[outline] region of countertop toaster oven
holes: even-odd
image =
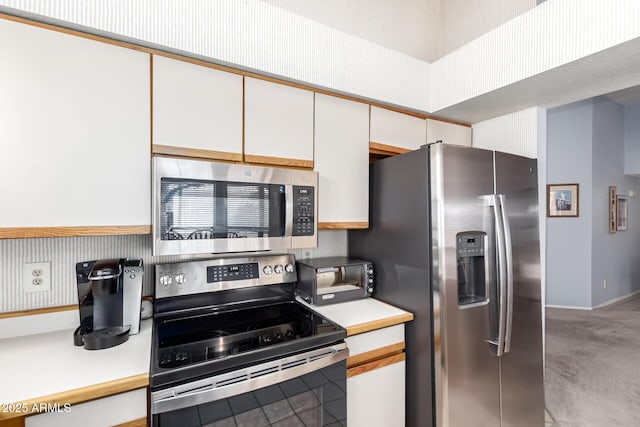
[[[372,262],[344,257],[330,257],[326,258],[307,259],[297,260],[298,278],[296,293],[307,302],[316,305],[322,305],[341,302],[369,297],[374,290],[375,282]]]

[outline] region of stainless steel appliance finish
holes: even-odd
[[[240,252],[312,247],[317,246],[317,172],[162,157],[153,157],[152,221],[153,229],[153,255],[177,255],[186,254]]]
[[[375,162],[371,169],[371,229],[349,232],[350,255],[372,259],[377,275],[376,297],[414,313],[414,321],[407,325],[407,425],[447,427],[537,427],[544,424],[544,399],[543,382],[537,184],[536,160],[481,149],[435,144],[406,154]]]
[[[263,425],[346,425],[346,378],[348,350],[344,342],[346,330],[294,300],[294,285],[297,279],[294,255],[228,258],[156,265],[156,297],[154,313],[150,378],[152,426]]]
[[[188,407],[253,391],[301,376],[348,359],[348,350],[345,342],[334,345],[298,354],[280,359],[217,375],[190,383],[151,393],[151,413],[160,413]]]
[[[305,259],[297,262],[298,272],[298,280],[296,292],[300,297],[311,304],[320,305],[335,303],[369,297],[374,290],[375,284],[373,267],[370,262],[346,257],[326,257],[328,258]]]
[[[156,265],[156,279],[158,286],[156,286],[156,299],[192,294],[213,292],[239,288],[295,282],[297,278],[295,267],[295,259],[293,255],[277,255],[275,256],[261,256],[234,258],[231,265],[228,259],[220,259]]]

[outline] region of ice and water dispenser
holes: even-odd
[[[488,301],[487,288],[487,279],[485,259],[487,236],[486,232],[475,231],[459,232],[456,237],[457,270],[458,280],[458,307],[463,308],[487,302]]]

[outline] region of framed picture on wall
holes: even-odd
[[[628,222],[628,201],[627,196],[623,196],[617,195],[617,231],[623,231],[627,230]]]
[[[547,185],[547,217],[579,217],[579,183],[573,183],[571,184],[551,184]]]

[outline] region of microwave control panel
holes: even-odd
[[[315,189],[311,186],[293,186],[293,223],[292,236],[313,236],[315,232],[315,223],[314,219],[315,211]]]

